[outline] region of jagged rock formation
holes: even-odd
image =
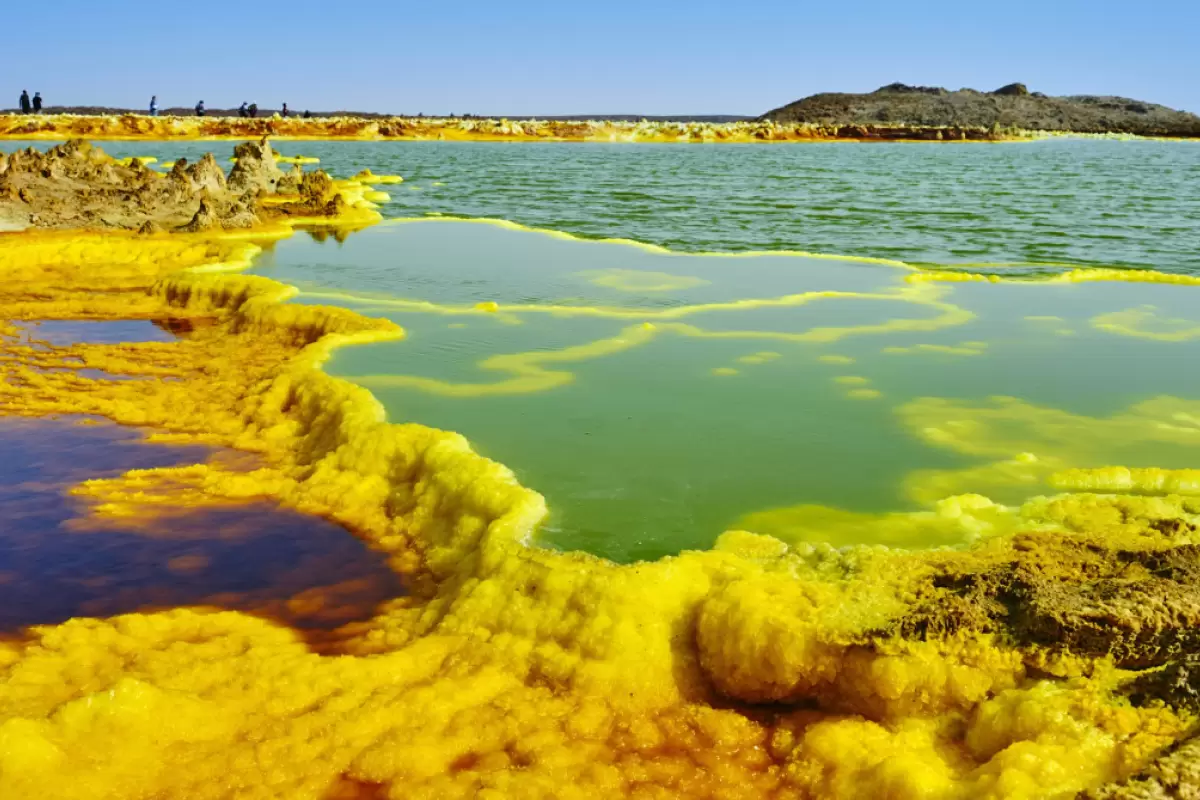
[[[866,94],[832,93],[817,94],[765,113],[761,119],[783,124],[801,123],[851,126],[874,125],[926,127],[943,126],[1077,132],[1082,133],[1123,133],[1152,136],[1200,137],[1200,116],[1162,106],[1121,97],[1095,96],[1050,97],[1037,92],[1031,93],[1023,83],[1013,83],[991,92],[981,92],[970,89],[951,91],[936,87],[918,87],[895,83]]]
[[[153,171],[135,158],[127,163],[115,160],[83,140],[72,140],[41,153],[33,148],[0,156],[0,229],[47,228],[87,228],[135,230],[144,233],[162,231],[197,232],[215,229],[246,229],[281,216],[328,216],[325,210],[345,211],[345,203],[334,209],[337,192],[334,182],[323,172],[307,174],[297,168],[285,175],[278,167],[268,141],[240,144],[235,151],[238,160],[228,177],[210,153],[192,165],[180,158],[166,174]],[[276,202],[267,209],[260,201],[266,196],[282,194],[298,194],[296,208]]]

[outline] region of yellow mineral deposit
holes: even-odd
[[[895,355],[934,354],[963,356],[982,355],[986,350],[987,342],[970,341],[952,345],[933,344],[925,343],[905,347],[895,346],[884,347],[881,352],[885,354]]]
[[[113,140],[209,140],[261,138],[268,135],[278,139],[370,141],[381,140],[482,141],[579,141],[669,143],[757,143],[825,141],[829,140],[1018,141],[1045,136],[1034,132],[999,133],[988,127],[901,126],[873,125],[849,126],[810,124],[780,124],[763,121],[744,121],[721,123],[642,121],[568,121],[391,117],[378,119],[355,117],[301,118],[151,117],[131,114],[103,116],[57,114],[51,115],[6,115],[0,122],[0,139],[60,139],[76,137]]]
[[[613,268],[605,270],[578,273],[595,285],[633,293],[677,291],[709,284],[710,281],[696,277],[680,275],[662,272]]]
[[[1066,597],[1144,554],[1199,544],[1200,500],[1082,493],[1040,499],[1016,510],[947,490],[929,512],[868,516],[804,507],[748,517],[741,526],[781,536],[730,530],[711,549],[623,567],[586,554],[543,550],[533,541],[547,506],[505,467],[480,456],[458,434],[388,420],[369,390],[323,373],[320,368],[337,347],[403,335],[397,325],[333,308],[283,303],[293,290],[265,278],[235,274],[255,253],[254,235],[7,234],[0,249],[0,320],[164,318],[205,320],[177,342],[32,348],[8,336],[0,342],[0,406],[9,415],[92,414],[156,429],[171,440],[225,445],[258,453],[262,466],[246,473],[216,463],[135,473],[78,487],[107,514],[158,515],[166,505],[265,498],[340,522],[386,554],[413,590],[339,632],[336,645],[318,653],[293,629],[243,613],[182,609],[40,626],[0,642],[0,796],[18,798],[453,797],[1064,797],[1130,776],[1192,731],[1195,719],[1167,696],[1134,706],[1123,691],[1146,644],[1131,633],[1138,624],[1182,637],[1200,621],[1116,609],[1101,635],[1085,636],[1074,605],[1055,606],[1049,594],[1019,622],[1000,613],[1015,575],[1061,587]],[[1054,462],[1095,437],[1152,436],[1200,443],[1195,404],[1160,398],[1108,419],[1079,436],[1075,416],[1010,400],[979,408],[952,400],[915,402],[899,410],[902,422],[936,447],[1061,473]],[[487,391],[528,391],[570,379],[558,366],[667,335],[728,337],[678,321],[723,304],[634,312],[625,309],[500,306],[439,308],[449,315],[567,313],[628,321],[614,336],[575,348],[491,359],[503,377]],[[877,547],[835,548],[841,532],[859,524],[879,528],[903,545],[916,525],[977,537],[974,547],[921,551]],[[899,294],[857,298],[925,306],[932,317],[882,321],[873,331],[934,331],[965,319],[933,283],[914,283]],[[219,135],[235,121],[79,119],[79,124],[141,135]],[[1059,474],[1071,486],[1192,487],[1194,475]],[[818,329],[790,334],[734,337],[833,343],[857,329]],[[740,309],[837,300],[839,292],[733,303]],[[81,360],[146,380],[90,380],[73,374]],[[324,224],[369,225],[363,209],[346,205],[348,218]],[[1043,635],[1039,616],[1059,613],[1057,635]],[[955,484],[952,470],[933,483]]]
[[[398,184],[404,181],[403,177],[390,175],[375,175],[370,169],[366,169],[353,176],[352,180],[372,186],[377,185]]]
[[[837,354],[826,354],[817,358],[822,363],[834,365],[850,365],[855,363],[855,358]]]
[[[943,470],[923,470],[912,473],[906,481],[906,494],[923,504],[967,491],[991,494],[1017,491],[1026,496],[1052,488],[1088,490],[1083,473],[1067,472],[1074,464],[1102,464],[1111,453],[1135,449],[1142,443],[1168,444],[1200,457],[1200,402],[1164,397],[1142,402],[1107,418],[1090,417],[1033,405],[1015,398],[1000,398],[983,405],[927,397],[903,405],[897,410],[902,423],[923,442],[964,455],[992,460],[981,466]],[[1060,484],[1047,483],[1054,474],[1075,475],[1079,483],[1072,485],[1060,476]],[[1102,481],[1092,488],[1102,491]]]
[[[768,363],[781,357],[780,353],[772,351],[762,351],[744,356],[737,358],[738,363],[750,365],[758,365]]]
[[[1200,338],[1200,320],[1163,317],[1154,306],[1144,306],[1096,316],[1091,321],[1092,327],[1106,332],[1138,338],[1151,339],[1166,342],[1181,342]]]

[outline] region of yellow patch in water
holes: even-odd
[[[999,492],[1031,496],[1051,487],[1050,476],[1075,468],[1099,467],[1111,464],[1114,455],[1150,443],[1194,450],[1200,459],[1200,402],[1164,396],[1141,402],[1109,417],[1092,417],[1034,405],[1016,398],[997,397],[981,404],[938,398],[921,398],[904,404],[898,411],[902,423],[924,443],[985,460],[980,466],[942,470],[918,470],[905,479],[905,494],[920,503],[932,503],[943,497],[970,491],[993,495]]]
[[[732,376],[740,373],[737,369],[729,367],[719,367],[711,370],[711,374],[715,376]]]
[[[712,283],[701,278],[656,271],[613,268],[575,273],[595,285],[632,293],[659,292],[678,291]]]
[[[935,354],[966,356],[982,355],[986,351],[987,343],[983,342],[963,342],[957,345],[919,344],[905,347],[897,346],[884,347],[881,352],[892,355]]]
[[[375,175],[370,169],[366,169],[353,176],[352,180],[361,183],[369,185],[377,185],[398,184],[403,182],[404,178],[400,176],[390,175]]]
[[[855,512],[819,505],[801,505],[755,512],[744,516],[734,523],[734,528],[771,536],[791,545],[827,543],[838,548],[866,543],[915,548],[962,544],[1011,532],[1020,520],[1017,510],[996,504],[981,495],[960,495],[939,500],[930,511],[872,514]]]
[[[658,331],[653,326],[633,325],[625,328],[616,336],[558,350],[539,350],[521,353],[496,355],[482,360],[478,365],[483,370],[509,373],[515,377],[491,383],[459,383],[421,376],[403,375],[376,375],[356,377],[354,382],[369,387],[398,387],[409,388],[443,396],[470,397],[534,393],[558,388],[574,381],[575,372],[547,369],[547,365],[577,363],[611,355],[642,345],[654,338]]]
[[[522,393],[551,390],[572,382],[576,375],[566,371],[547,372],[537,365],[548,363],[566,364],[617,354],[650,341],[656,335],[676,335],[688,338],[787,342],[833,342],[850,337],[906,331],[930,331],[967,323],[974,315],[943,300],[943,289],[922,286],[875,293],[827,291],[814,291],[773,298],[755,298],[654,309],[611,306],[503,304],[488,300],[471,306],[435,303],[421,300],[337,292],[305,291],[307,299],[330,299],[413,313],[465,316],[502,312],[504,322],[519,324],[525,316],[549,315],[558,318],[597,318],[618,321],[642,320],[619,330],[613,336],[556,351],[544,350],[491,356],[477,363],[481,370],[507,372],[515,377],[492,383],[454,382],[414,375],[357,375],[355,382],[369,386],[402,386],[436,394],[463,396]],[[805,306],[809,304],[863,299],[923,307],[936,313],[926,318],[885,318],[877,322],[837,327],[818,327],[797,331],[759,330],[711,330],[675,320],[703,314]],[[753,363],[764,363],[774,357],[774,351],[759,351]]]
[[[781,357],[780,353],[772,351],[761,351],[756,353],[739,357],[737,361],[742,364],[757,365],[767,363],[776,360]]]
[[[1161,316],[1154,306],[1147,305],[1100,315],[1091,319],[1092,328],[1110,333],[1139,338],[1168,342],[1181,342],[1200,338],[1200,321]]]

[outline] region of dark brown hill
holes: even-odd
[[[940,88],[891,84],[868,94],[828,93],[816,94],[766,113],[761,119],[782,123],[812,123],[826,125],[854,125],[985,128],[1009,128],[1086,133],[1125,133],[1150,136],[1200,137],[1200,117],[1160,105],[1121,97],[1099,96],[1050,97],[1037,92],[1031,93],[1019,82],[988,93],[968,89],[950,91]]]

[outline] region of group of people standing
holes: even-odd
[[[238,110],[239,117],[246,118],[257,118],[259,109],[256,103],[251,103],[243,102]],[[194,109],[195,115],[199,117],[206,116],[207,111],[203,99],[196,104]],[[286,118],[291,115],[287,103],[283,103],[279,116]],[[152,116],[157,116],[157,111],[156,98],[152,98],[150,108],[150,112]],[[311,118],[311,113],[306,110],[303,114],[303,118]]]
[[[27,115],[41,113],[43,108],[43,100],[40,92],[35,92],[32,99],[27,90],[23,90],[19,99],[20,112]],[[239,117],[256,118],[259,110],[257,104],[243,102],[238,110]],[[148,110],[150,116],[158,116],[158,107],[157,96],[152,96]],[[196,104],[194,109],[196,116],[203,117],[207,114],[203,99]],[[281,116],[285,118],[291,115],[288,105],[284,103],[280,112]],[[311,113],[306,110],[302,116],[306,119],[311,118]]]
[[[23,90],[20,97],[19,102],[20,109],[22,114],[41,113],[43,106],[43,101],[40,92],[36,92],[31,100],[27,90]]]

